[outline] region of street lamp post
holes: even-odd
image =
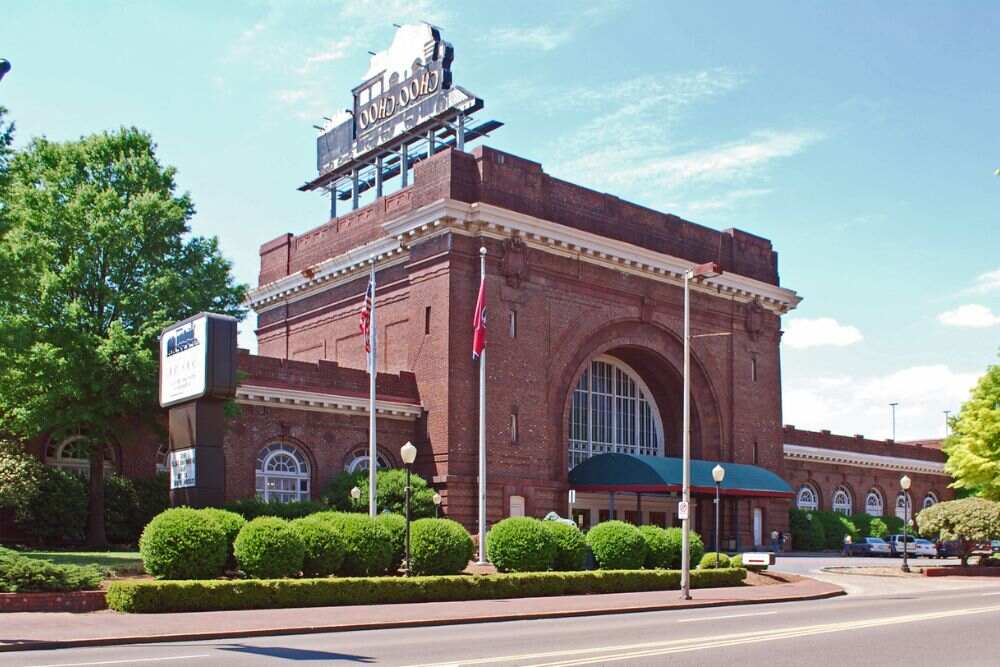
[[[410,482],[411,468],[417,454],[417,448],[408,441],[401,447],[400,454],[406,470],[405,505],[405,576],[411,576],[410,553],[410,524],[411,486]]]
[[[909,477],[905,475],[900,480],[900,486],[903,491],[904,514],[903,533],[903,564],[901,568],[903,572],[910,572],[908,565],[907,549],[908,539],[907,529],[908,525],[910,505],[908,492],[911,485],[911,481]]]
[[[715,505],[715,539],[716,569],[720,567],[719,557],[720,541],[720,488],[725,476],[725,470],[721,465],[717,464],[712,470],[712,476],[715,483],[716,490]]]
[[[438,493],[434,493],[432,497],[433,505],[434,503],[435,518],[439,518],[439,510],[442,499],[441,495]]]
[[[683,464],[682,503],[685,509],[682,521],[682,550],[681,599],[690,600],[690,518],[689,514],[690,510],[690,280],[697,278],[717,276],[721,271],[716,263],[711,262],[694,266],[684,274],[683,287],[684,291],[683,338],[684,349],[683,370],[683,423],[682,427],[683,455]]]

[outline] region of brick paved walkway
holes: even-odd
[[[123,614],[107,611],[80,614],[62,613],[0,613],[0,651],[67,646],[101,645],[224,638],[437,625],[537,618],[608,614],[699,607],[790,601],[837,596],[844,591],[834,584],[804,578],[800,581],[774,585],[694,590],[690,601],[680,600],[678,591],[632,593],[477,601],[236,611],[159,614]]]

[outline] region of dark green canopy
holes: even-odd
[[[653,493],[682,491],[682,459],[676,458],[609,453],[594,456],[576,466],[569,474],[569,485],[579,491],[619,491]],[[721,495],[785,497],[793,497],[794,493],[789,485],[775,473],[759,466],[726,462],[721,464],[725,471],[725,477],[721,487]],[[711,471],[718,462],[692,459],[691,464],[691,492],[696,493],[715,493],[715,484]]]

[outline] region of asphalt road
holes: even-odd
[[[904,664],[908,667],[952,665],[996,667],[1000,662],[995,643],[1000,616],[1000,580],[957,589],[943,584],[937,590],[922,588],[891,595],[872,593],[820,601],[575,618],[357,632],[6,653],[0,653],[0,666],[77,667],[104,665],[193,665],[197,667],[275,665],[292,662],[325,664],[446,665],[669,665],[781,665]]]

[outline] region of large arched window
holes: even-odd
[[[45,463],[50,466],[87,477],[90,473],[89,448],[86,437],[82,435],[77,435],[58,440],[49,440],[46,449]],[[116,472],[116,465],[114,448],[106,445],[103,454],[105,475]]]
[[[938,503],[938,497],[932,492],[928,492],[924,498],[922,504],[922,508],[926,509]]]
[[[895,506],[895,516],[904,521],[912,515],[912,502],[908,494],[902,491],[897,494]]]
[[[865,505],[865,512],[869,515],[875,517],[881,517],[884,513],[884,500],[880,491],[873,488],[868,493],[866,496]]]
[[[846,487],[840,486],[834,492],[832,498],[832,507],[833,511],[850,516],[853,512],[853,504],[851,495],[849,491]]]
[[[370,458],[368,448],[358,448],[351,453],[345,465],[345,470],[349,473],[368,471]],[[381,450],[377,450],[376,459],[377,469],[387,469],[393,467],[387,456]]]
[[[663,452],[662,424],[652,396],[645,384],[631,368],[613,357],[601,356],[591,361],[589,368],[585,370],[573,392],[570,422],[569,455],[568,460],[570,469],[592,456],[603,453],[623,453],[637,455],[661,456]]]
[[[796,507],[801,510],[813,511],[818,510],[819,504],[818,493],[810,484],[803,484],[799,490],[796,499]]]
[[[283,502],[304,501],[309,499],[310,477],[310,467],[305,455],[296,447],[288,443],[278,442],[263,448],[257,457],[256,470],[256,494],[258,498],[267,502]]]

